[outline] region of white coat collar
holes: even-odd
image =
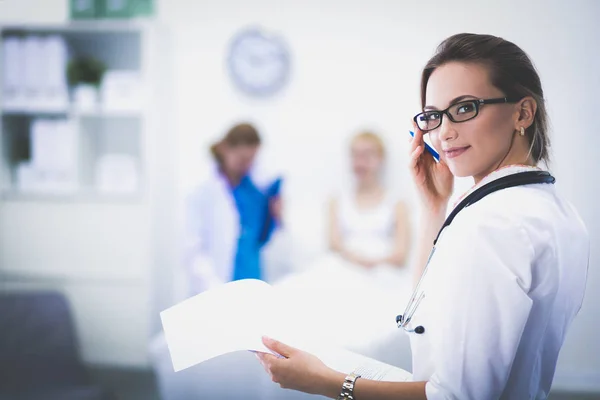
[[[542,169],[536,166],[520,165],[508,165],[493,171],[486,176],[478,183],[474,185],[468,190],[459,197],[453,204],[453,209],[463,199],[470,194],[479,188],[487,184],[500,178],[518,173],[530,171],[539,171]]]

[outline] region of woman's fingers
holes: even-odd
[[[409,152],[410,151],[411,152],[417,147],[423,144],[423,138],[422,133],[417,128],[414,132],[414,136],[411,139],[410,143],[411,143]]]
[[[290,346],[278,341],[265,336],[263,336],[262,340],[264,345],[269,349],[282,356],[287,358],[291,356],[296,350],[296,349]]]
[[[258,359],[260,363],[265,369],[267,368],[265,362],[263,360],[262,353],[256,352],[255,355],[257,359]]]
[[[413,126],[414,139],[420,144],[423,142],[423,133],[419,128],[413,121],[412,127]]]
[[[413,169],[417,168],[422,152],[423,154],[424,146],[416,146],[412,151],[410,155],[409,162],[409,166],[412,170]]]
[[[264,370],[268,373],[271,379],[275,382],[277,382],[277,378],[274,374],[273,369],[274,364],[276,364],[279,359],[271,354],[264,353],[260,352],[256,352],[256,356]]]
[[[413,121],[413,131],[414,135],[411,139],[409,148],[409,152],[411,159],[411,166],[416,165],[416,163],[413,163],[412,157],[416,154],[420,156],[425,146],[423,138],[423,134],[422,132]]]

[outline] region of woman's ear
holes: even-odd
[[[537,109],[537,103],[533,97],[527,96],[522,99],[516,104],[517,108],[517,117],[515,129],[518,131],[522,127],[526,129],[533,124]]]

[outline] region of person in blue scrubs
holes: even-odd
[[[280,220],[281,202],[279,195],[281,179],[266,180],[257,173],[254,164],[261,142],[260,137],[255,127],[245,122],[231,128],[223,138],[210,148],[216,163],[216,168],[213,174],[195,193],[188,205],[187,218],[189,240],[193,245],[189,262],[191,266],[192,292],[197,293],[232,280],[249,279],[265,279],[261,264],[261,250],[269,241]]]
[[[260,250],[269,240],[276,225],[269,203],[272,197],[269,192],[278,185],[278,181],[272,184],[269,190],[265,192],[260,190],[254,183],[249,176],[245,175],[237,184],[233,184],[231,188],[240,220],[240,230],[232,280],[249,279],[263,279],[260,260]]]

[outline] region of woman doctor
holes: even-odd
[[[486,185],[505,181],[524,172],[547,177],[536,165],[548,159],[547,117],[540,79],[527,55],[513,43],[491,35],[459,34],[445,40],[423,70],[421,90],[423,112],[415,117],[415,137],[411,143],[411,170],[423,204],[423,232],[420,246],[422,278],[399,325],[410,335],[413,358],[413,382],[382,382],[362,379],[353,374],[347,376],[330,369],[314,356],[269,338],[263,338],[265,346],[284,358],[260,352],[259,359],[274,381],[284,387],[334,398],[365,400],[378,399],[545,399],[550,389],[558,355],[568,329],[582,303],[587,272],[589,245],[586,229],[573,207],[559,195],[551,183],[528,184],[495,191],[458,213],[451,224],[444,228],[428,264],[427,259],[432,243],[443,223],[453,185],[453,176],[472,176],[475,184],[470,193]],[[441,151],[441,162],[436,163],[424,147],[423,134],[429,134],[435,148]],[[352,322],[352,295],[347,293],[348,303],[340,312],[340,318]]]
[[[264,279],[264,274],[261,265],[261,249],[268,242],[281,214],[281,202],[279,196],[280,179],[274,179],[259,172],[253,165],[261,142],[260,136],[254,126],[243,122],[231,128],[225,137],[211,147],[211,152],[214,158],[215,164],[210,176],[189,196],[186,207],[186,263],[193,295],[229,281],[243,279]]]

